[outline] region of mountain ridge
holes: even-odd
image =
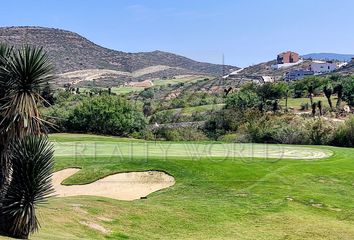
[[[120,80],[120,75],[108,76],[113,81],[139,81],[148,78],[155,78],[172,77],[176,75],[184,75],[188,74],[195,75],[201,75],[220,76],[224,72],[229,72],[238,69],[238,67],[226,65],[222,65],[200,62],[172,53],[157,50],[150,52],[140,52],[134,53],[115,50],[103,47],[74,32],[62,29],[33,26],[14,26],[12,27],[0,27],[0,42],[4,42],[17,47],[26,44],[38,46],[42,46],[47,52],[55,67],[57,74],[61,74],[81,70],[99,69],[121,71],[121,72],[132,73],[136,71],[157,66],[167,66],[162,70],[156,70],[156,72],[149,72],[148,76],[142,75],[138,77],[126,76],[128,74],[123,74]]]
[[[354,56],[354,54],[348,54],[330,53],[309,53],[301,56],[305,59],[322,60],[328,60],[345,61],[350,61]]]

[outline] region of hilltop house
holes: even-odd
[[[298,69],[290,71],[286,73],[285,72],[284,79],[285,81],[289,81],[298,80],[304,78],[304,77],[314,75],[314,72],[312,71],[301,69]]]
[[[315,75],[327,73],[329,73],[337,69],[337,64],[332,61],[325,61],[327,62],[321,61],[313,61],[310,67],[311,71],[313,71]]]
[[[299,54],[295,52],[288,51],[278,54],[277,57],[276,64],[272,65],[271,66],[272,69],[275,70],[283,68],[287,68],[301,63],[303,62],[303,60],[299,58]]]
[[[286,52],[284,52],[277,55],[277,64],[278,64],[295,63],[299,61],[299,54],[294,52],[288,51]]]

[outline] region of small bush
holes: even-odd
[[[139,96],[143,98],[144,99],[150,99],[154,97],[155,92],[153,88],[145,88],[144,90],[139,93]]]
[[[173,110],[165,110],[158,112],[151,116],[150,121],[151,124],[155,123],[155,122],[160,124],[165,123],[171,123],[176,122],[179,115],[180,114]]]
[[[253,121],[249,121],[244,124],[242,130],[248,135],[250,140],[253,142],[261,143],[274,142],[274,136],[276,132],[273,121],[270,121],[267,116],[264,116],[258,119],[254,119]]]
[[[332,144],[337,146],[354,147],[354,117],[352,117],[349,119],[336,130],[332,143]]]
[[[218,138],[218,141],[229,142],[236,142],[237,138],[237,134],[233,133],[229,133],[224,135],[223,135]]]
[[[178,128],[161,128],[157,131],[157,135],[159,139],[160,138],[170,141],[199,141],[206,140],[208,139],[206,135],[200,129],[193,127],[180,127]]]
[[[306,144],[307,142],[306,134],[306,130],[301,122],[303,119],[295,119],[289,123],[283,122],[278,129],[274,132],[274,136],[273,137],[276,142],[284,144]]]
[[[305,126],[307,130],[307,135],[309,143],[309,144],[320,145],[325,145],[329,144],[333,135],[334,128],[331,124],[327,122],[322,118],[318,118],[316,119],[312,119],[306,122]]]
[[[300,110],[304,111],[305,109],[306,111],[309,110],[309,103],[301,103],[300,108]]]

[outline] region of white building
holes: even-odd
[[[320,74],[328,73],[333,71],[337,69],[337,64],[331,61],[325,61],[327,62],[321,61],[313,61],[311,64],[310,69],[311,67],[311,71],[313,71],[315,75]]]

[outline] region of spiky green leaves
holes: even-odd
[[[53,69],[45,52],[40,48],[28,46],[25,46],[20,49],[12,50],[10,55],[6,56],[6,60],[0,67],[0,89],[6,89],[4,94],[4,101],[1,107],[1,113],[4,120],[1,122],[2,130],[9,132],[13,135],[22,137],[31,134],[40,134],[43,128],[38,109],[38,104],[43,101],[40,92],[47,82],[53,79],[52,71]]]
[[[5,198],[1,200],[3,207],[3,215],[13,224],[10,228],[11,235],[23,238],[28,236],[28,234],[38,229],[39,226],[37,218],[35,214],[35,208],[37,204],[41,203],[53,193],[53,190],[51,180],[54,161],[53,158],[53,145],[44,137],[40,137],[28,136],[19,141],[11,144],[11,152],[9,157],[12,163],[12,180],[7,190]]]
[[[38,92],[43,85],[52,79],[51,73],[53,69],[50,63],[46,54],[42,48],[32,47],[28,45],[14,51],[11,55],[9,59],[9,63],[6,69],[10,77],[8,82],[12,87],[11,91],[34,92]]]

